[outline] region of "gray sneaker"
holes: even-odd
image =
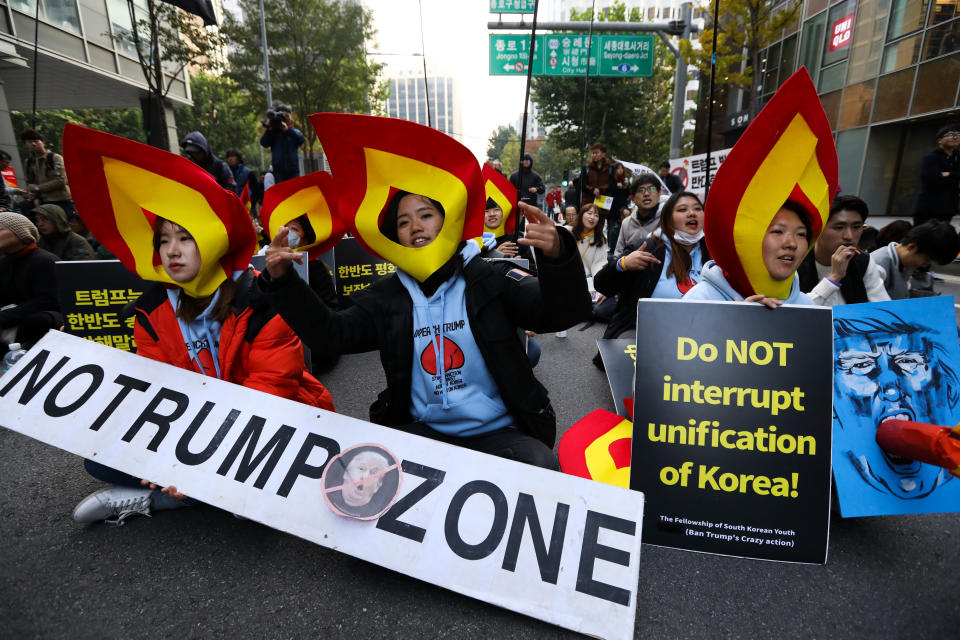
[[[147,488],[142,489],[112,486],[94,492],[82,500],[75,508],[73,512],[74,521],[81,524],[87,524],[103,520],[111,524],[122,526],[125,519],[133,515],[141,514],[149,516],[152,490]]]

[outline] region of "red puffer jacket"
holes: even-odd
[[[222,380],[334,412],[331,394],[305,368],[301,341],[260,295],[255,286],[256,273],[248,270],[237,282],[233,313],[226,318],[221,328],[219,350],[219,364]],[[134,334],[139,355],[192,371],[197,370],[188,354],[175,313],[164,286],[158,283],[149,287],[135,304],[136,320]]]

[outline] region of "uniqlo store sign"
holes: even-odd
[[[852,13],[834,22],[832,29],[829,51],[833,51],[847,46],[851,43],[854,18],[855,14]]]

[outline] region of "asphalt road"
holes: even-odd
[[[74,504],[101,485],[83,471],[80,458],[0,428],[0,638],[346,638],[566,638],[578,635],[392,572],[206,506],[130,519],[122,529],[105,525],[77,526],[70,520]],[[955,638],[960,628],[960,610],[956,600],[960,578],[960,514],[847,519],[833,518],[826,566],[795,565],[699,554],[643,545],[635,638]],[[562,426],[567,426],[596,407],[613,408],[605,378],[589,361],[602,328],[598,325],[583,331],[571,330],[566,340],[541,335],[544,355],[536,372],[550,391]],[[342,413],[362,418],[384,381],[376,354],[347,357],[324,379]]]

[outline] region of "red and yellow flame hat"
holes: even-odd
[[[565,432],[558,445],[558,456],[562,471],[565,473],[621,487],[629,488],[633,425],[631,421],[604,409],[596,409],[573,425]]]
[[[805,68],[801,68],[785,82],[746,130],[717,171],[705,204],[705,235],[710,253],[736,291],[746,296],[757,293],[782,299],[789,297],[793,279],[778,281],[771,278],[762,261],[762,241],[769,224],[787,199],[800,203],[807,211],[811,229],[808,245],[812,248],[828,217],[830,205],[838,189],[838,163],[836,150],[829,124],[811,79]]]
[[[505,176],[485,163],[482,168],[482,177],[484,181],[485,195],[487,199],[492,199],[499,206],[503,213],[501,225],[494,229],[484,226],[484,231],[491,232],[497,237],[515,232],[516,226],[516,217],[517,189]]]
[[[307,251],[311,260],[335,246],[344,237],[345,227],[337,214],[337,192],[331,175],[322,171],[316,171],[311,173],[279,183],[265,191],[260,217],[261,223],[269,238],[273,238],[281,227],[302,216],[306,216],[315,235],[315,240],[297,246],[296,251]]]
[[[64,161],[77,211],[94,236],[128,268],[142,278],[179,286],[191,297],[204,297],[213,293],[234,271],[246,269],[257,246],[255,231],[248,213],[236,194],[219,186],[209,173],[186,158],[139,143],[72,124],[66,124],[63,136]],[[152,243],[155,223],[159,216],[184,227],[193,237],[201,254],[202,266],[194,280],[181,284],[175,283],[164,271]]]
[[[350,114],[318,113],[310,118],[329,161],[337,185],[339,214],[342,221],[366,250],[392,263],[419,281],[424,281],[455,254],[461,239],[481,236],[485,206],[485,197],[480,168],[472,153],[457,141],[434,129],[404,120]],[[379,229],[385,208],[397,190],[419,194],[440,202],[445,212],[444,224],[437,238],[428,246],[417,248],[404,247],[385,236]]]

